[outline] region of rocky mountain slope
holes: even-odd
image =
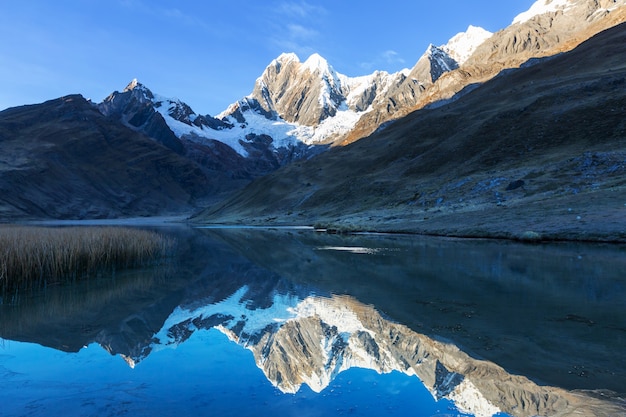
[[[173,213],[188,210],[207,195],[207,190],[214,189],[208,176],[198,165],[143,135],[107,119],[85,99],[77,94],[31,106],[17,107],[0,112],[0,215],[3,220],[19,218],[93,218],[138,215],[151,215],[155,213]]]
[[[4,221],[29,218],[81,219],[126,217],[189,213],[239,189],[252,180],[294,160],[313,154],[309,147],[301,143],[275,148],[271,137],[263,134],[249,134],[235,141],[236,145],[199,135],[203,127],[218,131],[229,126],[209,116],[198,116],[183,102],[159,97],[135,80],[121,93],[115,92],[97,106],[78,95],[67,96],[36,105],[18,107],[0,111],[0,218]]]
[[[597,33],[626,19],[626,2],[622,0],[563,0],[555,1],[537,0],[528,11],[515,18],[510,26],[494,34],[473,26],[451,38],[445,45],[438,46],[430,45],[412,68],[393,74],[378,72],[366,76],[351,78],[338,73],[321,56],[314,54],[303,63],[293,54],[283,54],[270,64],[256,82],[253,93],[232,105],[217,118],[243,123],[260,115],[292,126],[291,135],[306,143],[347,144],[369,135],[386,122],[399,118],[415,110],[453,97],[470,85],[484,82],[504,69],[518,67],[529,59],[553,55],[568,50]],[[267,133],[276,139],[286,132]]]
[[[504,69],[518,67],[529,59],[549,56],[569,50],[599,32],[626,20],[626,1],[619,0],[537,0],[528,11],[515,18],[511,25],[490,36],[484,36],[467,57],[458,66],[442,73],[440,77],[430,83],[423,84],[424,77],[415,74],[415,68],[410,76],[377,102],[369,112],[361,117],[352,130],[341,138],[335,138],[334,143],[351,143],[374,132],[382,123],[402,117],[417,109],[457,97],[464,92],[471,91],[471,87],[492,78]],[[416,79],[422,87],[418,89],[414,86]],[[448,44],[454,45],[454,37]]]
[[[456,100],[439,107],[417,111],[369,137],[349,146],[334,149],[314,159],[282,169],[256,182],[227,202],[212,207],[197,217],[199,221],[264,221],[276,219],[291,223],[321,222],[347,228],[385,230],[410,230],[430,233],[511,237],[531,236],[536,237],[624,240],[626,236],[622,221],[625,203],[624,163],[626,132],[624,128],[626,63],[626,26],[622,24],[597,35],[570,52],[530,63],[522,68],[504,73]]]
[[[336,144],[353,129],[360,119],[376,108],[392,102],[395,108],[414,103],[411,98],[423,91],[445,73],[455,69],[491,34],[483,29],[470,26],[466,32],[459,33],[446,44],[439,47],[430,45],[413,68],[391,74],[381,71],[359,77],[349,77],[339,73],[321,56],[314,54],[303,62],[293,53],[283,54],[273,61],[256,81],[254,89],[250,95],[235,103],[217,117],[221,120],[233,124],[254,124],[260,114],[267,119],[276,121],[290,129],[286,132],[275,131],[267,133],[276,138],[287,135],[307,144]]]
[[[182,101],[160,96],[134,79],[122,92],[116,91],[100,103],[91,105],[101,114],[75,112],[71,107],[58,107],[55,119],[23,113],[46,112],[50,103],[0,112],[0,123],[5,126],[3,137],[5,175],[0,176],[0,188],[20,195],[5,197],[2,211],[7,219],[23,217],[50,217],[75,218],[129,216],[180,212],[211,204],[230,195],[255,179],[296,161],[304,161],[327,150],[331,145],[348,144],[386,126],[391,121],[420,108],[441,106],[460,97],[507,68],[517,67],[531,58],[550,55],[570,49],[593,34],[626,19],[626,0],[538,0],[528,11],[515,18],[512,25],[494,34],[472,26],[440,46],[431,45],[411,69],[392,74],[380,71],[361,77],[348,77],[339,73],[321,56],[314,54],[302,63],[295,54],[283,54],[271,62],[256,82],[252,93],[216,116],[198,114]],[[81,160],[83,154],[66,154],[63,166],[54,168],[56,174],[42,179],[43,171],[29,170],[33,166],[55,166],[57,159],[50,159],[46,152],[31,152],[23,166],[14,162],[25,153],[13,155],[16,140],[27,134],[31,148],[39,150],[35,143],[47,142],[44,132],[55,135],[58,145],[64,139],[71,143],[95,131],[87,127],[67,136],[68,126],[80,125],[103,115],[100,134],[123,131],[122,137],[131,132],[152,140],[158,152],[170,152],[198,175],[194,181],[181,178],[176,163],[167,169],[174,174],[172,186],[164,187],[158,182],[145,182],[140,175],[132,175],[123,181],[128,192],[116,193],[110,184],[98,182],[119,176],[122,168],[110,173],[103,169],[130,157],[121,150],[114,164],[104,163],[105,154],[97,155],[101,162],[91,173],[86,173],[90,156]],[[384,147],[376,146],[369,151],[386,159],[393,158]],[[67,188],[64,183],[75,183],[71,178],[83,178],[81,186]],[[175,198],[163,189],[187,189]],[[29,166],[28,180],[17,180],[25,171],[24,166]],[[14,123],[23,116],[31,124]],[[156,198],[150,204],[145,196],[151,193]],[[164,201],[157,204],[157,195],[163,195]],[[43,190],[40,184],[45,184],[50,191]]]

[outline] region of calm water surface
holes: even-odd
[[[323,416],[331,415],[496,416],[567,415],[577,410],[585,415],[626,416],[626,360],[626,247],[571,244],[523,245],[507,242],[441,239],[401,236],[338,236],[300,230],[162,228],[157,229],[176,238],[176,254],[161,266],[103,275],[99,279],[4,300],[0,309],[0,416],[272,415]]]

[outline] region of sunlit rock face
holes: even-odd
[[[403,325],[384,319],[373,307],[362,304],[352,298],[340,296],[326,297],[310,296],[303,299],[292,296],[276,296],[273,306],[261,309],[241,301],[248,289],[243,288],[231,297],[217,304],[189,310],[179,307],[166,322],[162,330],[156,337],[158,344],[179,344],[197,329],[216,327],[235,342],[252,351],[257,364],[272,384],[285,393],[296,393],[304,383],[317,393],[322,392],[339,373],[354,367],[374,370],[379,373],[399,372],[419,378],[436,400],[446,398],[453,401],[460,411],[479,416],[491,416],[501,411],[517,416],[543,416],[568,415],[575,410],[587,412],[591,415],[610,415],[619,409],[581,393],[571,392],[556,388],[539,386],[524,377],[512,375],[493,363],[472,358],[453,345],[437,341],[415,332]]]
[[[487,81],[505,69],[516,68],[532,58],[551,56],[571,49],[592,36],[626,20],[626,1],[619,0],[537,0],[530,9],[516,17],[510,25],[491,35],[471,27],[458,38],[453,38],[434,55],[431,47],[425,55],[432,55],[427,62],[423,56],[411,71],[411,75],[373,105],[372,110],[359,119],[353,130],[343,137],[343,143],[351,143],[374,132],[384,122],[400,118],[417,109],[446,102],[467,92],[466,87]],[[459,48],[459,39],[468,38],[474,41],[469,49],[463,42]],[[446,65],[449,61],[444,54],[456,59],[457,67]],[[431,78],[423,76],[431,70],[440,77]],[[437,56],[441,59],[432,60],[432,56]]]

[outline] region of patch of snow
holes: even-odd
[[[449,40],[447,44],[440,47],[460,64],[464,63],[478,47],[494,34],[480,27],[470,25],[466,31],[458,33]]]
[[[317,127],[297,126],[290,134],[309,145],[320,144],[324,143],[330,137],[344,134],[350,131],[365,112],[358,112],[350,110],[343,110],[339,109],[334,117],[324,119]]]
[[[218,140],[226,144],[243,156],[247,156],[247,153],[239,141],[243,135],[224,135],[221,139],[214,137],[222,131],[190,125],[182,122],[170,116],[170,112],[177,107],[178,101],[157,95],[155,95],[155,103],[161,103],[164,105],[158,106],[155,104],[155,109],[162,115],[168,126],[177,137],[189,136],[191,140],[202,142],[202,139],[213,139]],[[193,114],[194,118],[198,116]]]
[[[275,295],[272,305],[264,309],[256,308],[253,313],[247,308],[247,304],[242,302],[249,288],[245,285],[229,297],[217,303],[207,305],[194,309],[189,309],[177,307],[166,320],[160,331],[155,336],[160,342],[161,346],[170,345],[175,342],[168,334],[171,328],[190,319],[211,317],[215,315],[232,316],[232,320],[225,320],[224,326],[233,325],[242,322],[244,325],[240,332],[252,335],[264,330],[270,324],[284,322],[294,317],[292,310],[300,301],[299,297],[280,295]]]
[[[314,53],[304,62],[300,68],[302,71],[307,70],[313,73],[319,73],[323,74],[332,72],[326,59],[324,59],[320,54]]]
[[[523,23],[530,20],[536,16],[557,11],[558,10],[567,8],[570,4],[571,0],[537,0],[527,11],[519,14],[513,20],[512,24]]]
[[[475,386],[474,384],[465,378],[454,390],[448,397],[457,407],[461,412],[471,414],[477,417],[491,417],[499,413],[501,410],[489,402]]]
[[[337,327],[338,333],[351,334],[360,331],[365,331],[373,335],[372,332],[366,329],[355,313],[349,307],[342,303],[338,303],[332,299],[317,297],[308,297],[300,302],[297,306],[288,309],[293,315],[294,320],[310,317],[317,317],[323,322]]]
[[[300,61],[299,57],[294,53],[281,53],[275,60],[274,59],[270,65],[274,64],[278,62],[283,63],[291,62],[295,62],[299,63]]]
[[[264,134],[271,136],[273,139],[273,145],[275,148],[286,147],[296,144],[300,139],[292,133],[294,129],[294,125],[287,122],[280,118],[276,120],[271,120],[253,111],[244,111],[246,122],[242,124],[237,122],[234,118],[230,117],[222,119],[236,125],[231,129],[211,130],[211,138],[222,142],[232,147],[243,156],[247,155],[239,141],[245,139],[246,135],[251,134],[255,134],[259,135]],[[237,148],[230,144],[236,144]]]
[[[241,146],[238,141],[242,139],[249,133],[266,134],[273,138],[273,144],[275,148],[292,146],[300,142],[309,145],[323,144],[329,137],[346,133],[352,129],[364,112],[356,112],[340,106],[335,116],[325,119],[317,126],[308,126],[287,122],[281,118],[270,120],[253,111],[243,112],[247,122],[242,125],[230,116],[222,120],[235,124],[235,128],[209,132],[211,138],[225,143],[230,146],[236,142],[238,146],[236,150],[245,156],[245,151],[240,152]]]

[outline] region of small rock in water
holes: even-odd
[[[537,242],[542,240],[542,236],[538,233],[533,231],[526,231],[521,234],[520,239],[520,240],[528,242]]]

